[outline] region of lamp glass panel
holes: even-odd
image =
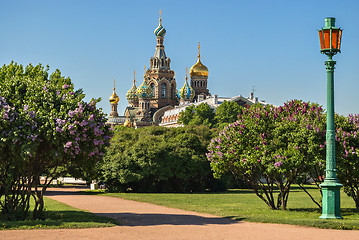
[[[320,30],[319,32],[320,44],[321,49],[322,51],[324,47],[323,44],[323,30]]]
[[[338,44],[338,48],[340,51],[341,44],[342,30],[339,30]]]
[[[334,49],[338,49],[338,35],[339,29],[332,29],[332,46],[330,46]]]
[[[330,29],[325,29],[323,30],[324,36],[324,49],[330,49]]]

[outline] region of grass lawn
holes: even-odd
[[[0,230],[9,229],[24,229],[65,228],[84,228],[105,227],[109,227],[114,226],[119,224],[116,220],[110,218],[102,217],[97,216],[89,212],[85,212],[71,207],[67,205],[51,199],[45,197],[45,206],[46,210],[45,215],[45,220],[32,220],[16,221],[7,221],[0,214]]]
[[[151,203],[176,208],[231,218],[243,221],[271,223],[289,224],[315,227],[320,228],[347,229],[352,229],[359,230],[359,211],[356,211],[354,201],[343,192],[341,194],[341,206],[342,210],[341,214],[344,219],[338,220],[327,220],[319,219],[321,212],[317,207],[305,193],[297,187],[294,186],[289,196],[288,205],[289,210],[285,211],[277,210],[270,210],[264,202],[258,198],[252,190],[244,189],[233,190],[223,193],[177,194],[157,194],[135,193],[113,193],[93,192],[90,194],[98,194],[108,196],[112,196],[126,199]],[[320,199],[319,192],[314,187],[308,186],[315,197]]]

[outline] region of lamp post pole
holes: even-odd
[[[327,120],[326,143],[326,174],[325,181],[321,184],[323,196],[322,205],[322,214],[319,218],[328,219],[341,219],[340,210],[340,189],[342,186],[339,182],[336,175],[336,165],[335,142],[335,135],[334,112],[334,72],[336,61],[333,61],[332,58],[337,52],[330,52],[325,54],[328,56],[328,60],[325,62],[327,74]],[[325,28],[331,29],[335,27],[335,18],[326,18],[325,21],[326,21]],[[332,30],[330,30],[330,44],[332,44]]]

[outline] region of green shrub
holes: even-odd
[[[104,158],[104,163],[102,167],[104,180],[109,191],[114,192],[123,192],[127,191],[140,192],[196,192],[203,191],[210,189],[224,190],[224,187],[218,187],[221,183],[213,178],[209,163],[206,158],[205,154],[210,140],[213,136],[214,131],[204,126],[176,128],[166,128],[153,126],[139,129],[135,129],[120,127],[117,128],[107,153]]]

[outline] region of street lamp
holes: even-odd
[[[319,34],[321,50],[321,53],[326,54],[329,58],[325,62],[327,73],[327,121],[326,144],[326,174],[325,181],[321,184],[323,196],[322,205],[322,214],[319,218],[328,219],[341,219],[340,210],[340,189],[342,186],[339,182],[336,176],[336,166],[335,143],[334,109],[334,72],[336,61],[332,61],[332,57],[340,51],[341,43],[342,29],[335,27],[335,18],[325,18],[325,27],[319,30]]]

